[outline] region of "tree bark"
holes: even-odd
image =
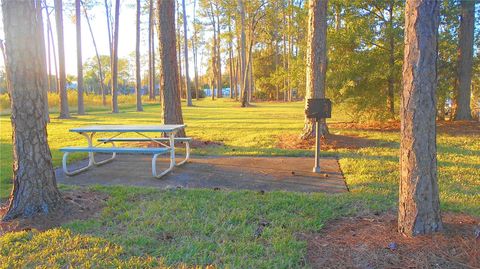
[[[197,42],[197,30],[195,26],[196,22],[195,20],[196,12],[196,0],[194,0],[193,19],[194,28],[194,32],[192,40],[192,44],[194,63],[195,83],[195,87],[196,99],[198,100],[200,99],[199,92],[198,73],[197,59],[198,54],[196,40]]]
[[[221,60],[221,41],[220,37],[221,33],[220,24],[219,14],[218,16],[219,11],[217,9],[217,16],[216,14],[217,20],[217,40],[216,44],[217,56],[217,72],[218,76],[217,81],[217,97],[222,99],[223,95],[223,86],[222,79]]]
[[[179,84],[176,45],[175,22],[175,0],[157,0],[158,14],[158,21],[159,19],[158,28],[159,47],[161,63],[161,75],[162,101],[163,119],[165,124],[183,124],[183,119],[179,91]],[[186,137],[185,130],[182,129],[177,135],[181,137]]]
[[[118,52],[119,30],[119,18],[120,0],[116,0],[115,7],[114,23],[113,42],[113,50],[112,77],[112,113],[119,113],[117,97],[118,93]]]
[[[249,86],[247,76],[248,78],[248,76],[246,68],[246,47],[245,24],[245,12],[243,2],[243,0],[238,0],[238,4],[241,18],[241,73],[241,83],[242,99],[241,106],[246,108],[249,104],[248,99],[248,91],[249,93],[248,84]]]
[[[472,120],[471,110],[470,106],[473,56],[474,33],[475,19],[475,1],[471,0],[460,0],[461,8],[460,24],[459,37],[458,62],[457,81],[455,99],[455,110],[454,120]]]
[[[328,0],[318,0],[316,1],[310,1],[309,14],[308,37],[306,81],[305,110],[307,107],[307,101],[311,98],[325,98],[327,61],[327,14]],[[315,123],[314,119],[310,119],[305,116],[304,123],[304,127],[302,135],[302,139],[307,139],[315,136]],[[321,136],[328,134],[328,129],[324,118],[320,123]],[[291,95],[288,100],[291,101]]]
[[[184,39],[184,49],[185,69],[185,86],[186,92],[187,106],[193,106],[192,102],[191,93],[189,85],[190,80],[189,75],[189,70],[188,49],[188,42],[187,21],[185,4],[185,0],[182,0],[183,16]]]
[[[69,109],[68,104],[68,99],[66,87],[66,82],[65,59],[64,43],[63,24],[63,7],[62,0],[55,0],[54,4],[55,8],[55,13],[57,33],[58,54],[59,58],[59,82],[58,86],[60,98],[60,118],[64,119],[70,117]]]
[[[136,110],[140,112],[140,111],[144,111],[143,110],[141,95],[141,82],[140,61],[140,26],[141,20],[140,22],[141,6],[140,0],[137,0],[136,19],[136,48],[135,53],[136,71],[135,69],[136,75]]]
[[[229,61],[229,74],[230,80],[229,78],[230,94],[230,98],[233,99],[234,97],[234,92],[233,88],[234,88],[233,68],[233,56],[232,41],[233,37],[231,29],[231,18],[229,17],[228,31],[229,37],[228,43]]]
[[[50,17],[51,16],[47,15],[47,39],[48,37],[51,41],[53,55],[53,59],[55,72],[55,88],[57,92],[58,94],[59,92],[58,86],[59,84],[59,79],[57,61],[56,50],[53,33],[51,24]]]
[[[153,44],[152,40],[153,38],[152,32],[153,30],[153,22],[154,18],[153,13],[153,0],[150,0],[149,7],[149,15],[148,36],[148,57],[149,67],[148,69],[149,85],[148,89],[149,93],[149,100],[154,100],[154,90],[153,79],[154,75],[153,70],[153,60],[152,51],[154,50],[152,46]]]
[[[40,2],[35,0],[25,1],[7,1],[2,1],[3,21],[6,39],[7,69],[11,84],[11,95],[13,142],[13,188],[7,211],[3,217],[4,221],[20,217],[30,217],[36,214],[46,214],[62,207],[64,201],[57,189],[51,154],[48,144],[47,137],[46,121],[42,120],[45,116],[45,105],[47,90],[45,59],[45,49],[36,45],[44,42],[43,33],[39,27],[39,23],[43,23]]]
[[[77,92],[78,98],[77,96],[78,112],[76,112],[80,115],[85,115],[84,102],[84,98],[83,94],[84,90],[83,75],[83,66],[82,53],[81,22],[81,13],[80,4],[81,0],[75,0],[75,5],[76,27],[76,34],[77,56]]]
[[[38,30],[39,30],[37,34],[38,35],[37,40],[38,40],[42,41],[38,45],[42,51],[45,51],[41,55],[41,62],[43,63],[45,78],[46,82],[49,79],[46,70],[46,62],[47,64],[45,52],[46,51],[45,45],[44,32],[43,16],[42,11],[42,0],[35,0],[37,16],[37,18],[41,18],[37,20],[38,26]],[[50,122],[49,112],[48,101],[48,93],[44,92],[44,118],[47,124],[48,123]]]
[[[437,40],[439,20],[439,12],[440,0],[407,0],[405,10],[405,41],[403,75],[403,93],[401,101],[401,113],[400,178],[399,196],[398,231],[409,236],[425,234],[440,231],[442,227],[440,211],[437,175],[436,140],[436,99],[435,95],[437,84]]]

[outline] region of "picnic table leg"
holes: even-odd
[[[175,157],[175,152],[174,139],[175,133],[171,132],[169,134],[168,132],[170,147],[170,153],[171,165],[175,166],[176,162]]]
[[[152,175],[157,178],[161,178],[164,175],[171,171],[175,165],[175,155],[174,138],[174,134],[175,133],[171,132],[169,133],[168,133],[170,145],[170,164],[168,168],[163,172],[161,174],[157,174],[156,169],[156,161],[159,154],[154,154],[152,158]]]

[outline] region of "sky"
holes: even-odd
[[[119,47],[118,49],[120,58],[126,58],[135,51],[136,25],[136,0],[122,0],[120,9],[119,32]],[[63,16],[66,63],[66,73],[77,76],[76,42],[76,29],[73,14],[64,6],[64,14]],[[88,11],[97,47],[100,55],[108,55],[108,32],[106,24],[105,8],[101,0],[99,5],[95,6],[92,10]],[[85,17],[82,16],[82,55],[84,63],[88,58],[95,57],[95,51],[92,40]],[[147,39],[148,35],[147,26],[148,14],[142,14],[141,18],[142,26],[140,50],[142,55],[146,54],[148,49]],[[193,17],[193,1],[186,0],[188,28],[190,32],[191,27],[191,20]],[[56,44],[56,33],[54,11],[50,16],[54,38]],[[3,22],[0,11],[0,38],[4,40]],[[193,75],[193,63],[189,66],[189,73]],[[47,0],[48,4],[53,8],[53,0]],[[0,57],[0,66],[4,66],[3,59],[4,58]],[[64,5],[73,1],[72,0],[64,1]],[[190,51],[189,57],[192,63],[192,56]],[[46,17],[44,11],[43,16],[46,23]],[[53,62],[53,53],[51,57]],[[147,67],[141,69],[147,70]]]

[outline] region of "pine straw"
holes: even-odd
[[[356,149],[370,147],[374,146],[378,143],[374,140],[360,137],[352,135],[338,135],[330,134],[326,136],[321,138],[321,146],[322,150],[349,149]],[[315,145],[315,138],[311,138],[306,140],[301,139],[300,135],[296,135],[286,134],[287,135],[278,136],[277,141],[277,147],[283,149],[312,149]]]
[[[108,195],[104,193],[81,189],[72,190],[63,192],[62,193],[65,200],[65,204],[63,208],[57,211],[47,215],[39,215],[26,219],[17,219],[10,221],[0,221],[0,236],[5,233],[15,231],[29,230],[34,229],[42,231],[59,226],[64,223],[74,220],[79,220],[88,219],[96,216],[102,209],[105,205],[105,201],[108,199]],[[0,220],[7,209],[7,201],[0,209]]]
[[[455,214],[443,214],[444,228],[444,233],[439,233],[432,235],[409,238],[398,233],[396,229],[396,216],[390,213],[384,215],[346,218],[331,222],[318,234],[299,234],[300,238],[308,241],[308,252],[307,257],[310,265],[314,268],[441,268],[480,268],[480,238],[475,236],[475,230],[478,229],[479,219],[467,215]],[[396,243],[396,249],[389,248],[390,243]]]

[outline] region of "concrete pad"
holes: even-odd
[[[340,170],[338,162],[335,158],[321,158],[322,174],[312,173],[314,158],[279,157],[193,157],[190,161],[182,166],[174,168],[172,172],[159,179],[154,178],[151,174],[151,155],[118,155],[115,160],[101,166],[91,168],[87,171],[71,177],[65,175],[60,167],[56,171],[57,183],[79,185],[90,185],[94,184],[111,185],[145,186],[163,188],[181,187],[186,188],[208,188],[262,190],[266,191],[279,190],[289,191],[339,193],[348,191],[343,176]],[[164,157],[157,165],[157,169],[163,169],[168,167],[168,160]],[[71,164],[69,169],[84,165],[88,162],[84,160]]]

